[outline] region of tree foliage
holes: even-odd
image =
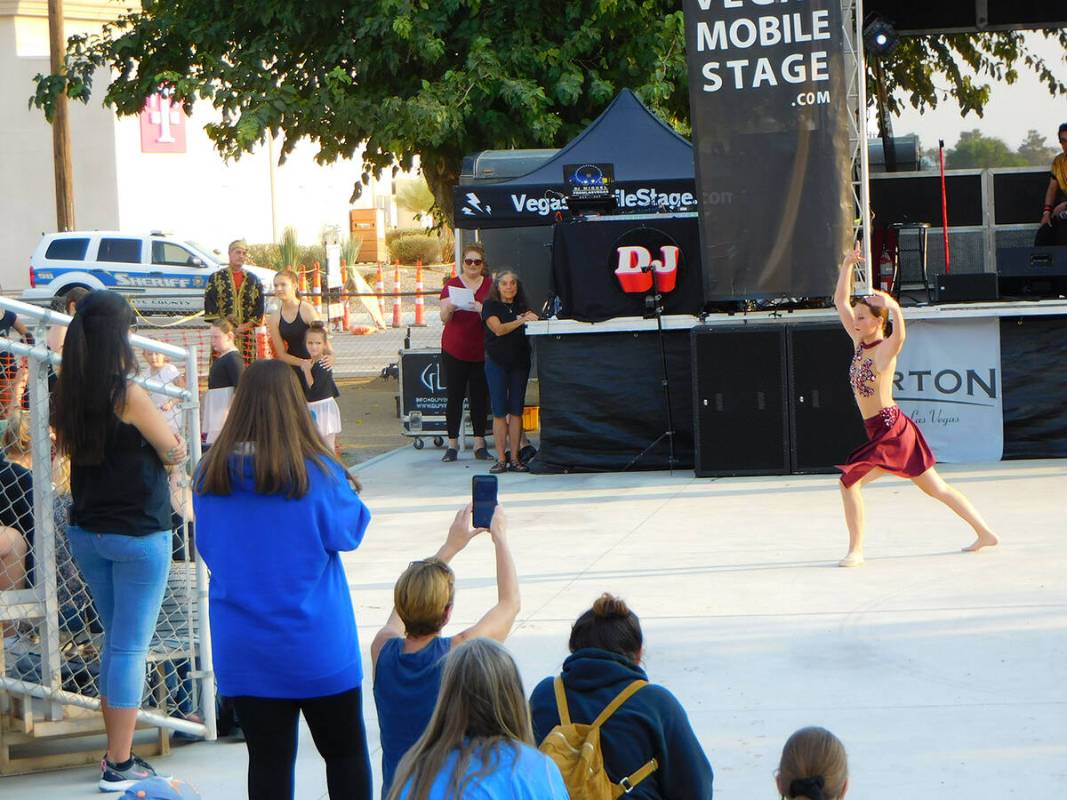
[[[631,87],[646,104],[683,134],[689,131],[683,16],[676,0],[229,0],[144,0],[141,11],[125,15],[97,36],[71,37],[63,74],[38,76],[34,102],[50,115],[58,92],[86,102],[97,70],[105,68],[113,74],[103,99],[121,114],[140,113],[145,98],[166,84],[190,112],[195,102],[208,102],[222,113],[206,130],[221,155],[236,158],[263,141],[266,131],[283,138],[282,162],[302,138],[317,144],[320,164],[358,156],[363,162],[363,185],[386,169],[410,168],[416,155],[435,200],[438,220],[452,217],[452,191],[463,155],[482,149],[563,145],[588,125],[622,88]],[[964,112],[982,113],[992,81],[1014,82],[1022,68],[1035,72],[1054,95],[1067,92],[1055,69],[1031,51],[1017,32],[906,38],[884,66],[894,112],[906,101],[922,110],[954,97]],[[1067,31],[1053,34],[1067,47]]]
[[[950,169],[983,168],[1025,166],[1027,161],[1015,151],[1014,153],[1005,142],[998,138],[984,136],[979,129],[962,132],[957,145],[946,152],[946,167]]]
[[[1057,63],[1050,63],[1030,47],[1023,33],[1015,31],[902,37],[897,48],[883,60],[891,113],[899,114],[906,102],[920,111],[936,108],[941,102],[956,101],[963,116],[974,113],[981,118],[993,83],[1015,84],[1022,71],[1033,72],[1053,96],[1067,94],[1067,70],[1062,53]],[[1067,52],[1067,30],[1042,31],[1045,38],[1058,40],[1063,52]],[[868,82],[873,96],[874,83],[871,75]]]
[[[96,68],[107,67],[115,73],[103,99],[121,114],[139,113],[146,97],[166,83],[189,111],[196,100],[210,102],[223,116],[206,130],[222,156],[236,157],[258,145],[266,131],[284,134],[283,159],[303,137],[318,145],[320,163],[361,155],[364,166],[363,183],[391,167],[410,168],[417,154],[441,216],[451,216],[451,194],[463,155],[479,149],[561,145],[582,130],[623,87],[630,87],[663,118],[684,127],[688,109],[681,10],[674,0],[590,0],[526,2],[507,0],[236,0],[154,0],[106,28],[101,36],[71,38],[65,77],[40,76],[35,101],[49,113],[53,95],[64,88],[75,99],[87,100]]]

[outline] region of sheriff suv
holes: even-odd
[[[31,257],[29,276],[30,287],[21,296],[24,301],[42,304],[77,287],[113,290],[125,294],[141,312],[188,314],[202,310],[204,292],[210,275],[225,265],[225,257],[192,241],[155,231],[145,236],[109,231],[83,231],[46,234]],[[247,270],[258,277],[268,289],[272,284],[274,271],[246,265]]]

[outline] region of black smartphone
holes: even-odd
[[[474,528],[489,528],[497,505],[497,497],[498,483],[496,475],[475,475],[472,479],[472,524]]]

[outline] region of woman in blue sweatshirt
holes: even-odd
[[[633,788],[626,796],[635,800],[712,800],[713,771],[691,727],[686,713],[676,698],[665,688],[651,683],[640,688],[602,725],[600,738],[605,770],[615,785],[630,777]],[[621,599],[605,593],[573,625],[569,645],[571,654],[564,662],[561,676],[572,723],[591,724],[611,701],[636,680],[647,681],[646,673],[639,666],[643,651],[643,638],[638,618]],[[530,701],[535,739],[539,745],[560,722],[553,677],[548,677],[535,687]],[[632,777],[655,758],[655,768],[643,780]]]
[[[358,484],[327,449],[312,422],[295,374],[283,361],[266,360],[255,363],[245,371],[222,430],[197,472],[194,498],[199,550],[211,572],[209,613],[219,693],[232,698],[245,735],[249,756],[248,792],[250,800],[288,800],[292,799],[299,716],[302,711],[325,763],[330,800],[372,798],[372,780],[362,708],[362,668],[353,608],[340,553],[359,547],[371,516],[357,494]]]

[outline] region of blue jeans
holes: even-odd
[[[502,418],[508,416],[521,416],[523,412],[527,385],[530,369],[529,364],[506,367],[495,362],[487,355],[485,359],[485,373],[489,390],[492,416],[496,418]]]
[[[100,658],[99,692],[111,708],[140,708],[145,683],[147,650],[158,618],[167,580],[171,558],[171,531],[163,531],[143,536],[90,532],[73,525],[67,530],[72,553],[89,587],[104,630],[104,643]]]

